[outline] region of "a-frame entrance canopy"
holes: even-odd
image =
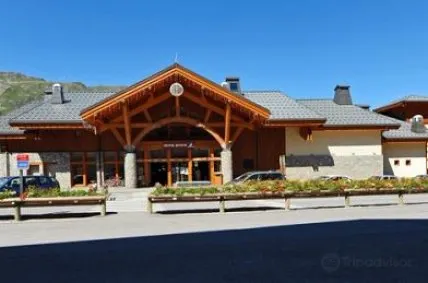
[[[112,131],[122,144],[129,146],[138,146],[142,139],[153,130],[172,123],[186,124],[192,126],[202,128],[212,135],[222,147],[227,147],[245,128],[253,129],[268,119],[270,115],[269,110],[247,99],[242,95],[233,92],[189,70],[178,64],[175,64],[113,95],[83,110],[80,115],[84,121],[96,127],[98,132]],[[171,85],[182,87],[175,95],[171,93]],[[125,138],[118,132],[124,128]]]

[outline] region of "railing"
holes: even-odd
[[[106,213],[106,196],[86,196],[84,197],[54,197],[32,198],[23,199],[19,198],[11,198],[0,200],[0,208],[14,208],[14,218],[17,222],[21,220],[21,207],[39,207],[62,206],[80,206],[99,205],[101,206],[100,215],[105,217]]]
[[[219,202],[219,211],[223,213],[225,212],[225,205],[226,201],[262,200],[263,199],[284,199],[284,209],[289,211],[292,198],[307,198],[344,197],[344,207],[351,207],[350,197],[355,196],[395,195],[397,195],[399,205],[403,205],[405,204],[403,195],[408,194],[415,194],[428,193],[428,189],[412,189],[408,190],[404,189],[347,189],[342,191],[330,191],[326,190],[312,191],[296,191],[272,192],[238,193],[222,193],[198,195],[183,195],[179,196],[175,195],[152,195],[148,196],[147,209],[149,213],[154,213],[153,204],[158,203],[169,203],[192,202]]]

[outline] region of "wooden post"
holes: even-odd
[[[225,122],[225,131],[224,140],[227,146],[229,144],[230,140],[230,128],[231,112],[231,108],[229,103],[226,104]]]
[[[291,202],[291,198],[287,198],[286,196],[285,201],[285,209],[286,211],[290,210]]]
[[[19,203],[14,203],[14,220],[16,221],[20,221],[21,219],[21,207]]]
[[[172,172],[171,155],[171,150],[169,147],[167,150],[167,186],[170,187],[172,186]]]
[[[150,184],[151,180],[151,171],[150,164],[148,160],[149,158],[149,153],[148,148],[145,147],[143,150],[144,160],[144,181],[146,186],[148,186]]]
[[[191,182],[192,182],[193,178],[192,171],[193,164],[192,159],[192,149],[190,148],[188,148],[188,181]]]
[[[220,213],[225,213],[225,202],[224,198],[221,198],[220,200],[220,204],[219,209]]]
[[[349,194],[345,194],[345,206],[346,208],[350,207],[350,198]]]
[[[83,154],[83,185],[86,186],[87,186],[88,182],[87,169],[87,154],[85,151]]]
[[[150,199],[149,197],[147,200],[147,209],[148,213],[153,214],[153,204]]]
[[[175,113],[178,118],[180,115],[180,103],[178,95],[175,99],[175,112],[177,113]]]
[[[214,184],[215,180],[214,159],[213,161],[214,155],[214,150],[215,149],[211,148],[209,150],[209,168],[211,184]]]
[[[122,113],[124,122],[125,130],[125,135],[126,145],[130,145],[132,144],[131,133],[131,129],[129,111],[128,106],[126,102],[122,102]]]
[[[399,205],[403,205],[405,204],[404,200],[404,196],[403,192],[399,192],[398,197],[398,203]]]
[[[107,209],[106,200],[104,200],[101,205],[101,210],[100,215],[102,216],[106,216],[107,212]]]

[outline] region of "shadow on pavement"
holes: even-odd
[[[218,213],[219,209],[212,208],[208,208],[206,209],[187,209],[183,210],[173,209],[169,210],[155,211],[155,213],[160,214],[184,214],[205,213]],[[231,208],[226,208],[225,211],[228,212],[241,212],[260,211],[281,210],[281,208],[275,207],[264,206],[264,207],[259,206],[257,207],[247,207],[243,206],[245,207]]]
[[[349,282],[427,282],[426,273],[428,266],[428,220],[362,220],[273,227],[238,230],[116,239],[4,248],[0,249],[0,265],[2,269],[2,282],[186,282]]]
[[[21,219],[21,221],[29,220],[42,219],[62,219],[81,218],[86,218],[91,217],[100,216],[100,213],[96,212],[87,212],[77,213],[59,212],[55,212],[55,213],[33,214],[22,214]],[[5,220],[14,220],[13,215],[0,215],[0,221]],[[108,212],[107,215],[118,214],[115,212]]]

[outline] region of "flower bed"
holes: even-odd
[[[329,196],[339,196],[347,194],[355,195],[364,194],[387,194],[403,192],[408,193],[428,192],[428,180],[406,179],[400,179],[398,180],[364,180],[342,181],[327,181],[319,180],[297,181],[292,180],[280,181],[248,182],[243,184],[229,185],[218,187],[196,188],[164,188],[166,187],[157,188],[152,192],[151,197],[171,196],[180,197],[188,196],[209,197],[219,195],[231,197],[236,196],[248,196],[252,195],[272,197],[283,197],[288,196],[292,197]]]

